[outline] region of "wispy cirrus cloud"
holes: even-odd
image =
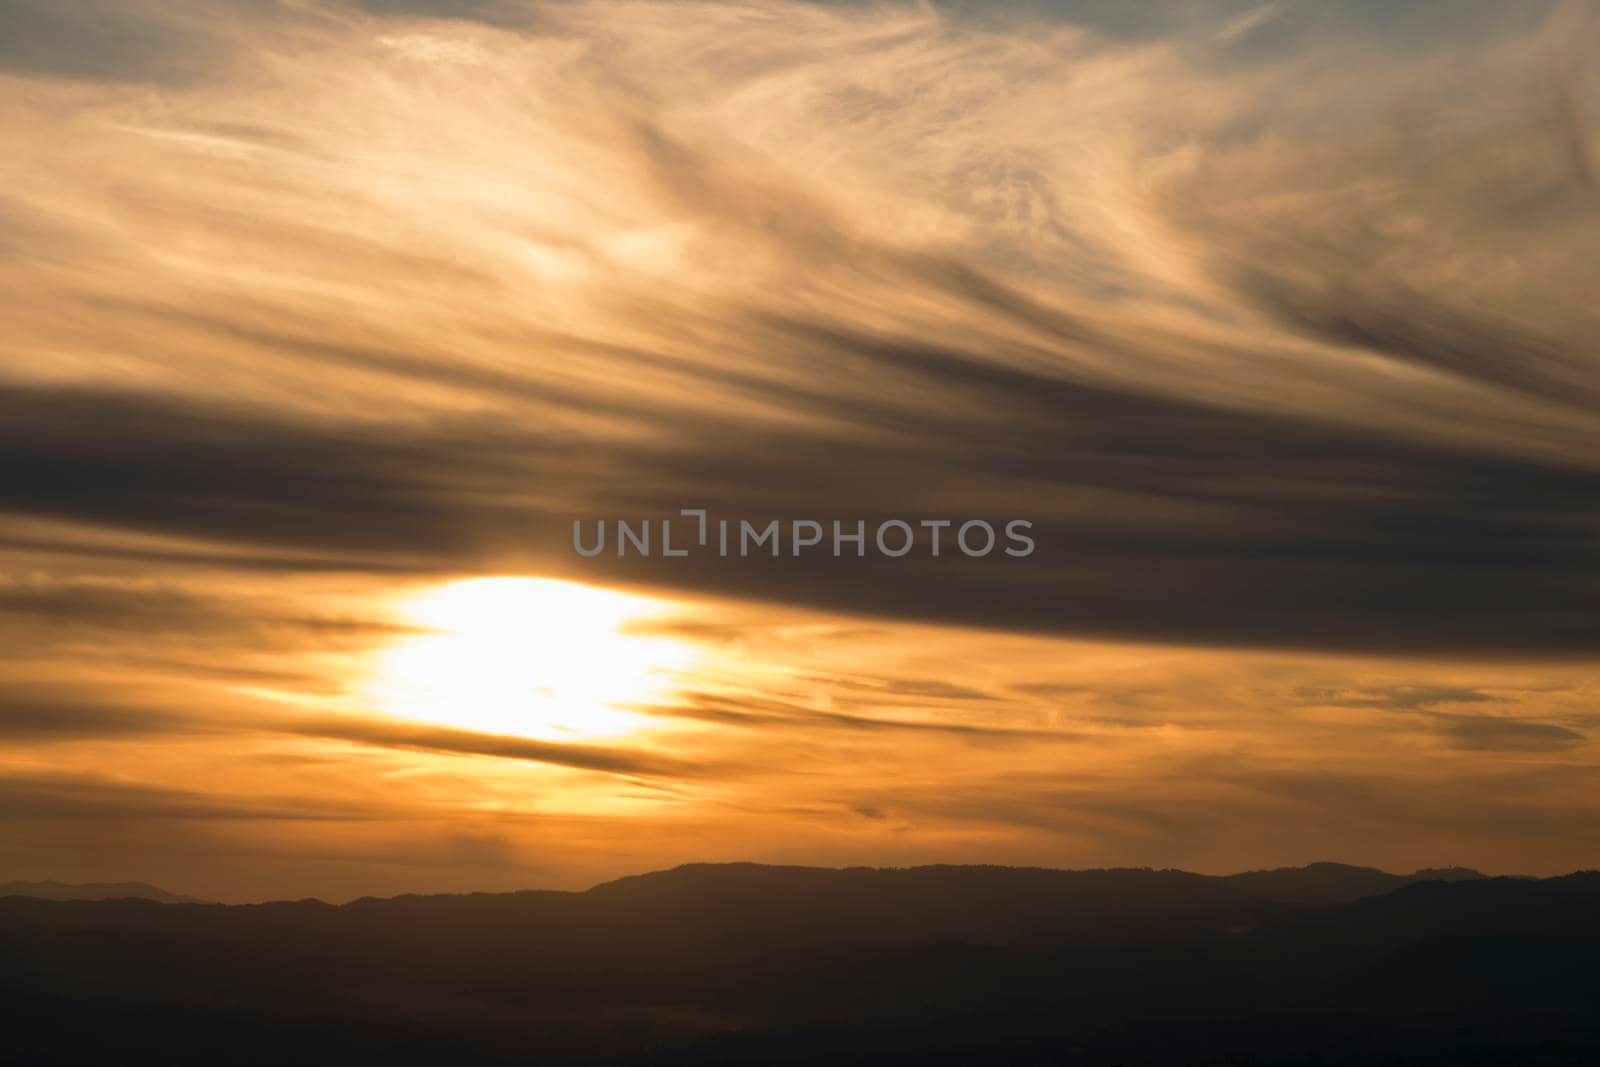
[[[701,834],[729,854],[811,861],[963,858],[1256,865],[1342,856],[1413,866],[1462,860],[1549,868],[1580,853],[1562,790],[1589,803],[1594,686],[1582,676],[1600,585],[1600,368],[1594,353],[1600,212],[1596,14],[1584,4],[1043,3],[1018,5],[237,0],[189,5],[2,0],[0,169],[0,629],[24,692],[0,705],[23,860],[94,850],[138,847],[191,871],[233,847],[289,871],[457,854],[499,879],[535,869],[510,854],[550,844],[561,870],[619,874]],[[714,605],[655,627],[725,658],[656,707],[649,741],[552,742],[393,719],[349,697],[371,651],[404,635],[378,604],[424,581],[516,572],[703,597]],[[669,515],[687,505],[735,519],[1032,518],[1040,551],[1027,559],[576,559],[571,520]],[[255,853],[223,824],[268,825],[297,789],[308,811],[379,813]],[[193,841],[162,840],[150,826],[188,813],[215,830]],[[1409,804],[1416,836],[1362,851]],[[1308,819],[1326,832],[1323,855],[1301,854]]]
[[[985,562],[862,564],[847,583],[821,582],[805,560],[729,573],[600,560],[593,576],[1025,629],[1242,644],[1570,652],[1586,648],[1599,447],[1588,247],[1600,216],[1594,181],[1594,80],[1575,58],[1596,24],[1577,7],[1506,20],[1491,43],[1442,35],[1437,59],[1368,48],[1371,14],[1242,60],[1225,41],[1297,26],[1293,9],[1220,41],[1205,22],[1127,36],[1086,9],[976,21],[923,8],[710,3],[693,8],[591,3],[524,7],[516,20],[440,5],[205,9],[181,21],[228,37],[228,59],[199,88],[37,83],[6,119],[30,164],[9,185],[8,321],[4,506],[13,513],[389,565],[459,569],[503,563],[571,571],[570,518],[712,504],[731,514],[1029,514],[1046,548],[1024,574]],[[28,8],[62,35],[88,31]]]

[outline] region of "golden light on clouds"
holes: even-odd
[[[1409,47],[1306,2],[1261,19],[1178,17],[1159,33],[1138,28],[1158,5],[1045,5],[982,18],[935,4],[504,2],[479,19],[454,2],[97,3],[98,19],[40,0],[0,60],[0,668],[0,856],[20,877],[141,878],[220,897],[567,884],[691,859],[1181,865],[1212,870],[1323,859],[1548,871],[1575,866],[1600,845],[1594,621],[1600,557],[1600,377],[1592,296],[1600,287],[1600,16],[1582,6]],[[1030,559],[876,558],[577,557],[571,523],[669,518],[686,506],[751,521],[1025,517],[1040,546]]]

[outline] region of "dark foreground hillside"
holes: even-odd
[[[1600,873],[1549,879],[1486,879],[1461,870],[1402,877],[1331,865],[1218,879],[1172,871],[1058,871],[962,867],[841,871],[732,865],[689,867],[612,882],[583,893],[539,892],[232,906],[115,901],[0,900],[0,984],[8,1018],[0,1058],[8,1063],[337,1064],[1197,1064],[1279,1063],[1600,1064]]]

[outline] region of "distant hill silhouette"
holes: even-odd
[[[205,903],[198,898],[175,894],[144,882],[104,883],[82,883],[76,884],[48,880],[44,881],[15,881],[0,883],[0,897],[22,896],[53,900],[107,900],[136,898],[166,903]]]
[[[1271,899],[1304,903],[1333,903],[1386,893],[1412,883],[1427,881],[1459,881],[1485,878],[1482,873],[1467,868],[1425,869],[1409,875],[1395,875],[1373,868],[1322,862],[1306,866],[1253,871],[1227,876],[1224,880],[1229,884]]]
[[[1521,1063],[1600,1063],[1600,872],[1549,879],[1488,878],[1454,870],[1437,879],[1329,865],[1218,878],[1167,870],[1064,871],[963,866],[843,870],[737,864],[695,865],[608,882],[587,891],[368,898],[337,906],[307,901],[240,906],[0,899],[0,991],[13,1019],[5,1039],[20,1063],[205,1063],[878,1064]]]

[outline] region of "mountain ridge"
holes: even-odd
[[[13,896],[62,901],[75,900],[91,901],[100,900],[141,899],[170,904],[203,904],[209,902],[200,898],[174,893],[148,883],[139,881],[111,882],[70,883],[54,880],[25,881],[0,882],[0,898]]]
[[[15,1044],[36,1062],[117,1062],[142,1049],[170,1064],[309,1062],[612,1065],[717,1064],[1111,1064],[1461,1062],[1600,1062],[1600,871],[1544,879],[1497,877],[1413,880],[1387,893],[1334,903],[1266,899],[1259,891],[1305,895],[1306,877],[1346,891],[1372,880],[1372,870],[1323,867],[1253,881],[1146,868],[1069,871],[978,866],[837,869],[736,864],[689,864],[575,890],[364,898],[337,906],[313,900],[244,905],[163,905],[147,900],[0,899],[0,990],[23,1024]]]
[[[334,907],[416,899],[459,899],[557,894],[571,895],[629,893],[639,888],[715,878],[725,884],[731,878],[882,878],[912,882],[929,878],[1018,878],[1084,885],[1100,879],[1144,876],[1199,886],[1235,886],[1270,901],[1322,904],[1354,901],[1425,881],[1468,881],[1495,877],[1468,867],[1426,867],[1407,874],[1333,861],[1316,861],[1296,867],[1270,867],[1212,876],[1175,867],[1041,867],[1037,865],[971,864],[854,865],[847,867],[820,867],[808,864],[765,864],[753,861],[698,861],[606,879],[584,889],[471,889],[465,893],[399,893],[388,896],[359,896],[335,905],[317,896],[240,902],[223,907],[314,902]],[[219,902],[169,891],[144,881],[61,881],[50,879],[0,881],[0,897],[32,897],[46,901],[106,901],[138,899],[166,904],[215,904]]]
[[[1304,902],[1331,902],[1384,892],[1415,882],[1473,880],[1494,877],[1468,867],[1422,868],[1408,874],[1397,874],[1376,868],[1326,861],[1218,875],[1197,873],[1174,867],[1121,867],[1061,868],[1027,865],[934,863],[899,866],[854,865],[845,867],[761,863],[753,861],[696,861],[607,879],[582,889],[527,888],[454,892],[404,892],[386,896],[364,895],[336,904],[318,897],[272,898],[224,905],[232,907],[316,901],[335,908],[366,902],[422,898],[502,897],[526,894],[581,894],[616,892],[637,885],[668,882],[711,872],[730,874],[761,872],[787,872],[792,875],[917,876],[964,873],[982,877],[984,873],[1018,877],[1090,879],[1143,874],[1259,888],[1268,899],[1291,899]],[[55,900],[144,899],[164,903],[211,904],[220,902],[171,892],[143,881],[70,883],[55,880],[23,881],[0,882],[0,897],[16,896]],[[1366,891],[1344,895],[1333,889],[1307,896],[1292,887],[1316,877]]]

